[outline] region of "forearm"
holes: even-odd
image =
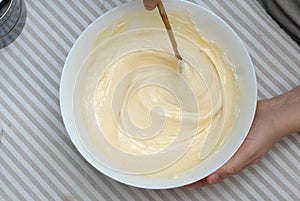
[[[289,134],[300,131],[300,86],[299,86],[294,89],[286,93],[276,97],[270,99],[269,102],[274,110],[273,123],[274,121],[275,128],[280,136],[283,137]]]

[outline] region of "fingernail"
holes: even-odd
[[[210,183],[212,184],[216,183],[220,181],[220,178],[218,174],[214,173],[215,174],[211,175],[210,179]]]

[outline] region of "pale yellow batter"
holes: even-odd
[[[151,176],[175,178],[185,173],[198,165],[209,156],[221,149],[237,119],[239,99],[239,86],[233,66],[228,61],[223,51],[215,44],[206,40],[187,14],[171,14],[169,17],[174,30],[180,52],[185,61],[185,65],[181,73],[178,73],[178,64],[172,52],[171,45],[162,23],[157,13],[132,13],[115,22],[106,29],[100,33],[95,43],[94,49],[87,61],[80,78],[80,93],[81,115],[88,133],[98,150],[111,161],[110,167],[119,171],[135,174],[142,174]]]

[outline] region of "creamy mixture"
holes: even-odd
[[[95,42],[94,49],[87,60],[80,79],[80,93],[81,115],[88,133],[96,148],[111,161],[110,167],[116,170],[133,174],[142,174],[151,176],[175,178],[187,172],[220,149],[228,136],[237,119],[239,98],[239,87],[234,68],[227,59],[223,51],[215,44],[206,40],[190,18],[188,14],[171,14],[169,18],[174,30],[180,52],[184,59],[185,64],[179,73],[177,61],[173,53],[167,34],[157,13],[131,13],[121,18],[99,34]]]

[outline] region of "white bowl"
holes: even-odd
[[[94,21],[81,35],[77,40],[68,55],[62,74],[60,86],[60,105],[64,123],[70,137],[75,146],[84,158],[93,166],[101,172],[110,177],[120,182],[137,187],[152,189],[162,189],[173,188],[183,186],[194,182],[205,177],[219,168],[236,152],[246,136],[252,123],[256,107],[257,93],[257,87],[254,69],[250,58],[244,45],[235,32],[220,18],[210,11],[198,5],[184,1],[164,1],[166,9],[170,11],[184,9],[189,11],[192,19],[198,27],[201,27],[201,32],[205,35],[207,39],[215,42],[223,49],[230,61],[236,68],[236,72],[239,78],[241,91],[241,98],[239,119],[235,128],[227,141],[223,146],[221,151],[217,152],[187,174],[175,179],[146,177],[145,176],[122,173],[109,168],[105,164],[107,159],[101,158],[97,158],[91,154],[89,146],[83,142],[89,140],[86,134],[77,128],[84,125],[78,125],[78,111],[73,110],[76,79],[84,61],[92,50],[97,34],[115,20],[120,18],[125,14],[131,11],[143,11],[144,8],[141,0],[128,3],[111,10]]]

